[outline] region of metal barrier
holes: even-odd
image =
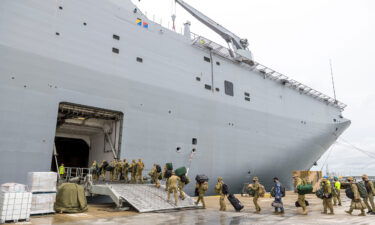
[[[65,174],[64,179],[66,179],[68,181],[72,179],[73,178],[78,178],[82,180],[88,175],[92,175],[92,170],[91,168],[87,168],[71,167],[65,167]]]

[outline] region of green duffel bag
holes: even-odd
[[[255,191],[253,189],[249,188],[248,187],[248,192],[249,196],[254,197],[255,193]]]
[[[182,167],[175,170],[175,175],[179,176],[180,177],[184,175],[186,175],[187,171],[186,167]]]
[[[310,184],[307,184],[303,185],[299,185],[297,188],[297,190],[298,194],[303,195],[312,193],[313,189],[313,186]]]
[[[173,170],[173,164],[171,163],[166,163],[166,166],[167,170]]]
[[[323,199],[324,197],[324,192],[322,188],[318,190],[317,189],[316,193],[315,193],[318,198]]]
[[[358,182],[357,185],[359,193],[361,198],[366,198],[368,197],[368,193],[364,182],[362,181],[360,182]]]

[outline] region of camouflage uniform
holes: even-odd
[[[170,194],[173,193],[174,195],[175,201],[175,205],[177,205],[178,201],[178,195],[177,197],[178,187],[178,183],[182,180],[179,177],[174,174],[174,172],[173,172],[171,177],[168,180],[168,193],[167,198],[169,202],[170,198]]]
[[[102,178],[104,182],[106,179],[106,171],[104,167],[103,168],[104,164],[106,164],[108,163],[104,160],[103,160],[100,165],[99,167],[100,169],[100,173],[101,173],[100,175]]]
[[[206,182],[203,183],[198,183],[197,182],[196,187],[198,191],[198,198],[196,203],[194,204],[198,205],[200,201],[201,202],[202,202],[204,210],[206,207],[204,199],[205,192],[208,190],[208,183]]]
[[[110,165],[112,168],[112,170],[110,170],[110,180],[113,181],[115,180],[115,171],[116,169],[115,168],[117,163],[114,159],[113,161],[111,161]]]
[[[160,188],[160,184],[159,179],[160,173],[157,172],[156,164],[155,163],[150,173],[151,177],[151,182],[154,183],[157,188]]]
[[[126,183],[130,182],[129,181],[129,176],[128,178],[129,170],[129,166],[130,166],[126,159],[123,160],[122,171],[123,177]]]
[[[258,200],[260,196],[259,194],[260,190],[260,186],[258,177],[254,177],[253,180],[254,183],[249,185],[249,188],[253,190],[254,191],[253,202],[255,206],[256,210],[255,214],[256,213],[260,213],[261,209],[258,203]]]
[[[115,176],[115,180],[119,180],[121,179],[122,171],[122,162],[118,160],[115,162],[115,173],[114,171],[115,175],[113,176]]]
[[[323,203],[324,211],[321,213],[326,214],[327,214],[327,210],[328,208],[330,209],[330,213],[328,214],[334,214],[332,203],[332,189],[331,185],[328,181],[327,179],[323,179],[321,185],[323,189]]]
[[[91,166],[92,174],[94,182],[95,180],[96,182],[99,178],[99,174],[97,173],[99,173],[98,169],[98,165],[96,161],[94,160]]]
[[[366,205],[368,209],[368,213],[375,213],[375,206],[374,201],[375,189],[372,181],[370,181],[367,175],[363,175],[362,178],[366,187],[366,189],[368,193],[368,197],[366,198],[364,198],[364,202]]]
[[[354,183],[354,179],[351,177],[349,177],[348,180],[350,183],[350,187],[352,191],[354,194],[354,199],[352,199],[349,211],[344,211],[347,213],[351,215],[354,209],[361,210],[361,214],[358,215],[361,216],[366,216],[364,209],[366,208],[365,204],[362,202],[358,188],[356,183]]]
[[[142,173],[144,168],[144,164],[140,158],[137,164],[136,177],[136,181],[140,183],[143,183],[143,177]]]
[[[304,216],[305,215],[307,215],[308,211],[307,212],[307,207],[305,201],[305,195],[298,194],[298,200],[297,200],[299,204],[302,208]],[[294,182],[295,192],[298,193],[297,188],[300,185],[304,185],[305,183],[305,181],[300,178],[296,175],[294,177]]]
[[[183,201],[185,198],[185,194],[183,190],[185,185],[185,184],[181,179],[181,177],[178,184],[179,192],[180,195],[179,196]]]
[[[218,181],[215,187],[215,192],[220,195],[219,202],[220,207],[220,211],[226,211],[225,196],[225,194],[223,192],[223,188],[222,188],[224,183],[222,177],[220,177],[219,176]]]
[[[129,169],[130,169],[131,173],[131,183],[136,183],[136,178],[137,168],[137,164],[135,160],[132,160],[132,162]]]

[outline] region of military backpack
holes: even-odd
[[[366,198],[368,197],[368,193],[364,182],[362,181],[360,182],[358,182],[357,185],[359,193],[361,198]]]
[[[162,171],[162,170],[160,166],[161,165],[156,165],[156,169],[157,173],[161,173]]]
[[[223,183],[222,186],[222,192],[224,195],[228,195],[229,193],[229,189],[227,184]]]
[[[323,188],[321,188],[315,192],[316,196],[321,199],[325,198],[324,197],[324,193]]]
[[[345,191],[346,195],[348,198],[353,200],[354,198],[354,193],[351,188],[350,186],[346,188]]]

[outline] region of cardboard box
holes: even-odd
[[[28,183],[29,191],[34,192],[56,192],[57,177],[57,173],[53,172],[29,172],[28,175]]]

